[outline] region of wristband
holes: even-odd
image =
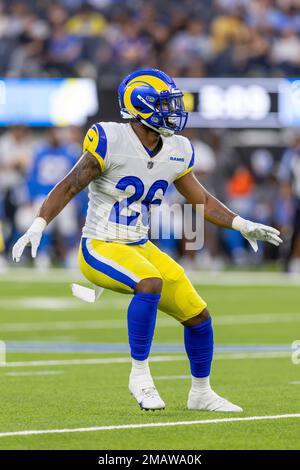
[[[247,221],[248,220],[241,218],[243,217],[237,216],[233,219],[232,223],[232,227],[233,229],[238,231],[242,231],[246,229]]]
[[[47,222],[41,217],[37,217],[27,231],[28,232],[43,232],[47,225]]]

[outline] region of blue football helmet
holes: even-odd
[[[188,114],[185,110],[183,100],[183,94],[181,90],[177,89],[173,79],[163,72],[157,69],[141,69],[127,76],[121,83],[118,90],[118,93],[121,116],[126,119],[130,119],[135,118],[140,122],[166,137],[173,135],[175,132],[182,131],[186,125]]]

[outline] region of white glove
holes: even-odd
[[[12,252],[12,257],[14,261],[19,262],[24,250],[27,245],[31,245],[31,256],[35,259],[37,252],[41,239],[43,231],[46,227],[47,223],[42,217],[37,217],[24,235],[17,240],[13,247]]]
[[[257,240],[265,241],[277,246],[282,243],[282,239],[279,237],[280,233],[278,230],[270,226],[267,226],[259,223],[255,223],[251,221],[244,219],[238,216],[233,219],[232,228],[241,232],[244,237],[250,244],[254,251],[257,252],[258,248]]]

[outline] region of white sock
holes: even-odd
[[[143,361],[139,361],[132,358],[132,363],[131,376],[134,376],[147,375],[151,376],[148,360],[149,359],[147,359]]]
[[[208,375],[208,377],[201,378],[197,378],[192,376],[192,385],[191,390],[196,392],[200,392],[203,393],[211,391],[210,383],[210,379]]]

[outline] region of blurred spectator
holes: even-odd
[[[274,212],[274,222],[276,226],[280,230],[283,241],[283,245],[281,249],[284,263],[284,271],[298,272],[299,268],[299,262],[296,257],[290,262],[290,250],[293,233],[293,220],[295,216],[296,203],[294,198],[292,189],[290,184],[283,182],[279,188],[279,194],[275,197]]]
[[[105,31],[106,25],[106,21],[103,15],[94,11],[89,5],[83,5],[80,9],[67,23],[67,29],[70,34],[82,37],[92,37],[102,35]]]
[[[236,8],[238,9],[225,11],[225,8],[222,13],[216,16],[212,23],[212,35],[214,50],[219,53],[223,52],[223,51],[234,43],[238,43],[248,36],[249,32],[248,28],[243,20],[243,10]]]
[[[271,57],[274,63],[274,64],[278,65],[285,75],[292,75],[295,73],[299,73],[300,67],[300,40],[296,32],[292,29],[284,29],[279,37],[275,39],[273,44]]]
[[[223,262],[220,255],[219,230],[215,225],[208,223],[204,223],[204,234],[205,246],[200,252],[186,251],[185,248],[186,240],[183,240],[182,249],[182,254],[184,258],[182,261],[184,265],[190,268],[199,268],[217,271],[223,268]],[[214,149],[205,142],[199,139],[197,132],[189,129],[184,133],[193,143],[195,152],[194,173],[199,182],[211,193],[215,195],[215,178],[217,162],[217,158]]]
[[[49,33],[49,29],[47,23],[33,14],[28,13],[24,18],[22,35],[20,37],[20,42],[11,55],[11,59],[9,63],[9,67],[10,75],[19,76],[33,76],[39,73],[43,65],[43,54],[46,40]]]
[[[6,11],[4,3],[1,0],[0,3],[0,38],[2,38],[8,36],[9,32],[9,16]]]
[[[49,6],[49,7],[47,11],[47,16],[52,30],[53,29],[65,25],[68,19],[68,10],[66,10],[63,6],[58,3],[54,3]]]
[[[258,30],[253,29],[249,30],[249,34],[244,36],[240,42],[236,43],[233,52],[233,66],[238,74],[242,75],[250,73],[254,71],[265,74],[269,66],[269,59],[268,55],[270,50],[269,44],[266,38],[260,34]]]
[[[131,21],[130,21],[122,25],[121,34],[114,44],[114,49],[115,57],[118,61],[122,69],[126,73],[140,65],[144,60],[151,52],[151,43],[147,37],[141,34],[140,25]]]
[[[207,61],[210,61],[213,56],[213,50],[211,37],[206,33],[203,22],[197,19],[191,19],[188,23],[186,29],[177,33],[170,42],[170,49],[171,59],[176,60],[180,66],[185,67],[199,59]]]
[[[270,151],[266,149],[259,148],[254,151],[251,155],[250,160],[251,166],[254,173],[257,177],[262,179],[262,180],[270,175],[274,166],[274,159]]]
[[[255,183],[251,172],[244,166],[240,165],[235,168],[233,175],[226,184],[227,200],[226,202],[230,208],[241,216],[250,220],[253,212],[253,192]],[[230,230],[223,230],[226,247],[236,264],[242,265],[250,261],[248,254],[250,249],[247,243],[240,233],[241,232]]]
[[[4,214],[4,210],[3,205],[1,191],[0,194],[0,271],[2,267],[6,265],[6,261],[3,255],[3,253],[5,249],[5,244],[3,226]]]
[[[300,272],[300,135],[295,135],[292,142],[291,147],[284,152],[279,168],[278,177],[282,184],[281,193],[283,201],[288,201],[287,195],[292,191],[295,199],[295,213],[293,223],[293,231],[290,252],[288,258],[288,270],[292,272]],[[285,218],[285,225],[287,221]],[[288,213],[290,213],[289,209]]]
[[[248,168],[241,165],[236,167],[232,176],[228,181],[226,185],[226,190],[229,203],[230,207],[235,211],[240,214],[246,217],[249,217],[251,213],[252,205],[251,199],[254,186],[254,181],[253,177]]]
[[[16,223],[15,217],[17,208],[20,204],[24,188],[26,172],[30,164],[32,155],[33,145],[33,141],[30,133],[24,126],[17,126],[16,127],[4,133],[0,138],[0,191],[3,203],[3,216],[6,226],[5,235],[7,239],[7,247],[10,246],[15,231]]]
[[[75,157],[75,159],[80,157],[82,152],[82,146],[84,135],[84,134],[81,128],[76,126],[70,126],[61,131],[64,137],[64,143],[65,141],[69,152]]]
[[[58,129],[53,128],[47,132],[47,141],[34,156],[31,167],[28,174],[28,186],[30,199],[33,209],[35,214],[46,196],[53,188],[71,169],[79,155],[74,155],[66,145],[61,142],[61,135]],[[75,197],[68,205],[55,219],[47,228],[40,247],[40,256],[35,260],[38,267],[47,268],[51,262],[51,248],[55,240],[59,253],[59,257],[65,260],[70,264],[74,262],[78,233],[77,199]],[[27,221],[26,218],[33,215],[31,210],[29,211],[25,208],[21,208],[18,213],[18,228],[21,233],[24,229],[23,222],[26,226]]]
[[[52,68],[59,73],[66,76],[74,74],[82,53],[83,44],[80,38],[68,34],[65,25],[55,26],[52,31],[48,44],[48,54],[46,67],[51,70]]]
[[[26,2],[20,1],[12,2],[10,11],[9,22],[9,35],[12,37],[18,37],[20,38],[24,31],[25,27],[25,19],[29,12]]]

